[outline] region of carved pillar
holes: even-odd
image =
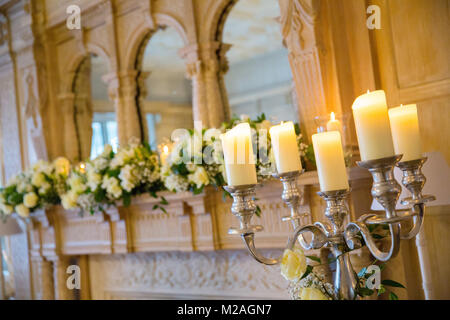
[[[301,123],[306,129],[308,138],[315,130],[315,125],[313,121],[315,116],[327,114],[327,101],[325,91],[323,68],[323,63],[325,51],[323,45],[320,41],[318,33],[319,26],[317,17],[319,12],[319,7],[322,1],[302,0],[279,0],[281,12],[282,33],[285,45],[288,49],[291,68],[293,75],[300,113],[299,115]]]
[[[91,59],[86,58],[79,67],[74,81],[75,107],[75,121],[78,134],[80,153],[80,160],[89,158],[91,149],[92,135],[92,126],[93,110],[91,92],[91,83],[90,79],[91,73]]]
[[[33,272],[34,288],[34,299],[41,300],[55,300],[55,294],[53,278],[53,268],[52,263],[46,260],[41,256],[31,257],[34,273]]]
[[[131,70],[121,74],[111,73],[103,77],[103,80],[108,84],[108,88],[110,100],[114,102],[115,106],[119,141],[119,145],[126,145],[132,137],[142,141],[143,136],[143,131],[140,106],[137,104],[138,86],[138,71],[134,70]]]
[[[179,51],[182,58],[186,60],[187,68],[187,77],[192,80],[193,94],[193,115],[194,121],[202,121],[203,127],[219,127],[223,121],[227,119],[230,113],[228,104],[226,100],[226,94],[221,73],[227,68],[223,68],[223,60],[219,59],[219,54],[220,42],[211,42],[202,44],[188,46]]]
[[[73,162],[76,162],[80,160],[80,151],[77,131],[75,119],[75,95],[72,93],[59,94],[58,98],[60,107],[63,111],[64,119],[64,142],[65,154],[68,159]]]
[[[151,73],[152,72],[147,72],[141,71],[138,73],[137,80],[138,89],[137,100],[137,105],[138,109],[141,113],[141,117],[142,121],[141,120],[142,130],[143,140],[146,141],[150,141],[149,137],[149,133],[146,119],[146,115],[144,102],[146,97],[147,97],[148,92],[147,88],[146,81]]]

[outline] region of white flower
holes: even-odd
[[[305,272],[307,267],[306,258],[302,250],[298,248],[294,248],[294,250],[287,249],[284,251],[281,263],[281,273],[285,279],[291,281],[295,280],[300,279]]]
[[[109,156],[112,151],[113,150],[111,145],[107,144],[104,147],[103,151],[100,156],[102,157],[106,157]]]
[[[222,133],[223,132],[219,129],[215,128],[211,128],[207,130],[206,130],[203,137],[204,141],[208,143],[212,142],[212,140],[216,141],[219,140],[220,142],[220,136]],[[214,139],[212,139],[213,137]]]
[[[69,179],[68,183],[71,189],[72,190],[77,193],[79,194],[83,192],[87,189],[87,187],[83,182],[82,178],[80,176],[76,175],[71,175],[71,177]]]
[[[69,192],[61,196],[61,202],[65,210],[66,209],[71,209],[76,207],[77,205],[77,201],[78,197],[77,193],[72,190],[69,191]]]
[[[180,176],[174,174],[170,174],[164,178],[164,183],[167,189],[173,191],[179,192],[183,192],[187,190],[189,185],[187,181],[187,180]]]
[[[313,288],[300,288],[299,291],[299,298],[302,300],[329,300],[329,298],[325,295],[319,289]]]
[[[59,157],[53,161],[53,164],[55,168],[57,174],[63,175],[64,176],[68,176],[70,168],[70,164],[69,160],[63,157]]]
[[[102,183],[102,188],[104,188],[107,192],[109,194],[113,196],[113,198],[119,198],[122,194],[123,190],[121,189],[119,185],[119,181],[114,177],[109,177],[105,176]]]
[[[127,192],[131,192],[134,187],[136,186],[139,181],[139,180],[136,176],[136,171],[133,166],[129,165],[125,165],[121,170],[119,177],[121,180],[121,185],[125,191],[126,190]]]
[[[0,203],[0,211],[4,213],[6,215],[10,215],[13,211],[13,207],[9,205],[2,203]]]
[[[28,208],[32,208],[36,206],[38,202],[39,198],[34,192],[29,192],[24,196],[23,201],[24,205]]]
[[[23,218],[27,218],[29,215],[30,211],[28,207],[27,208],[24,204],[20,204],[15,207],[15,211],[19,216]]]
[[[201,166],[197,166],[197,167],[194,173],[193,174],[189,174],[188,177],[189,182],[193,183],[195,184],[197,188],[201,188],[202,186],[210,184],[209,183],[209,178],[207,173],[205,169]]]
[[[93,170],[89,170],[87,174],[87,184],[91,190],[91,191],[95,191],[102,181],[102,176],[94,171]]]
[[[32,184],[38,188],[41,187],[44,182],[46,182],[44,174],[41,172],[36,172],[33,174],[32,181],[31,179]]]

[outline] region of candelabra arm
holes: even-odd
[[[254,233],[248,233],[250,234],[245,234],[241,235],[245,243],[247,248],[253,257],[259,262],[266,265],[275,265],[280,263],[282,258],[282,255],[276,259],[264,257],[260,252],[256,249],[254,241]]]
[[[321,226],[311,225],[307,225],[303,226],[300,226],[296,228],[290,238],[289,237],[287,248],[291,250],[294,246],[296,241],[300,236],[304,240],[300,242],[302,246],[305,250],[317,249],[321,248],[328,243],[328,238],[325,230],[323,230]],[[312,237],[309,242],[304,239],[303,234],[311,232]]]
[[[400,236],[402,240],[408,240],[414,238],[419,232],[421,228],[423,221],[425,210],[425,206],[422,202],[421,204],[417,204],[413,206],[413,209],[412,209],[415,214],[413,217],[413,222],[414,224],[410,231],[406,234]]]
[[[400,238],[400,223],[393,223],[389,224],[389,227],[391,242],[390,248],[388,252],[384,252],[380,250],[377,246],[364,221],[364,219],[373,216],[368,214],[366,217],[361,217],[364,218],[356,222],[350,222],[346,227],[344,234],[344,238],[347,245],[351,250],[359,248],[359,241],[357,236],[356,238],[357,233],[360,232],[370,252],[377,260],[385,262],[396,256],[399,250]]]

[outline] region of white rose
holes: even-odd
[[[66,209],[71,209],[76,207],[77,203],[78,195],[72,190],[67,193],[61,196],[61,202],[65,210]]]
[[[313,288],[300,288],[299,293],[299,298],[302,300],[329,300],[329,298],[325,295],[319,289]]]
[[[209,183],[209,179],[208,175],[206,171],[203,167],[199,166],[197,166],[197,168],[193,174],[189,174],[188,177],[189,181],[195,184],[197,188],[201,188],[204,185],[208,185]]]
[[[0,206],[0,211],[4,213],[5,215],[9,215],[13,212],[13,208],[12,206],[1,203]]]
[[[27,208],[24,204],[20,204],[15,207],[15,211],[19,216],[23,218],[27,218],[28,217],[30,212],[28,206]]]
[[[32,180],[31,180],[33,185],[39,188],[39,186],[40,188],[45,181],[45,177],[44,174],[40,172],[37,172],[33,174]]]
[[[87,188],[87,187],[83,182],[81,177],[77,175],[72,175],[69,180],[68,182],[71,189],[72,190],[78,194],[84,192]]]
[[[281,273],[286,280],[293,281],[301,278],[305,272],[307,267],[306,258],[302,250],[296,247],[294,250],[287,249],[284,251],[281,263]]]
[[[59,157],[53,161],[53,164],[55,168],[57,174],[63,175],[64,176],[68,176],[70,169],[70,164],[69,160],[64,157]]]
[[[122,194],[122,188],[118,185],[113,185],[109,188],[108,188],[107,192],[113,196],[115,198],[120,198],[120,197]]]
[[[111,145],[107,144],[104,147],[103,151],[101,155],[103,157],[104,157],[108,156],[111,152],[113,150]]]
[[[26,207],[31,208],[35,207],[37,205],[39,198],[34,192],[28,192],[24,197],[23,202]]]
[[[102,181],[102,176],[92,170],[88,172],[87,179],[88,180],[87,184],[90,188],[92,191],[96,190],[98,186]]]

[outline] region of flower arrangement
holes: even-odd
[[[61,197],[64,208],[69,209],[79,208],[83,211],[92,213],[99,210],[104,212],[104,208],[114,205],[121,200],[125,206],[130,205],[132,196],[148,193],[155,197],[157,192],[163,189],[162,183],[160,179],[160,169],[158,155],[152,151],[148,144],[141,144],[133,141],[126,147],[121,148],[115,153],[113,152],[111,146],[107,145],[102,153],[94,159],[86,162],[84,169],[73,169],[67,181],[66,191]]]
[[[211,128],[200,132],[193,130],[182,130],[175,138],[171,150],[162,167],[162,179],[167,189],[176,192],[191,191],[195,194],[201,193],[205,186],[210,185],[218,187],[225,185],[226,181],[223,162],[223,154],[220,136],[227,130],[242,122],[248,122],[252,130],[253,149],[255,153],[257,176],[259,182],[269,179],[276,172],[269,134],[269,129],[273,124],[262,114],[252,121],[248,116],[234,117],[228,122],[224,122],[220,128]],[[298,125],[295,125],[299,150],[303,166],[308,162],[314,162],[314,155],[311,147],[304,142]]]
[[[37,209],[44,208],[49,205],[55,205],[60,203],[59,192],[64,189],[64,185],[69,173],[70,167],[70,163],[66,158],[60,157],[51,163],[46,161],[39,161],[27,170],[16,175],[9,180],[6,186],[0,190],[0,215],[4,218],[15,212],[22,218],[26,218]]]
[[[281,273],[284,278],[290,282],[289,287],[289,291],[292,299],[297,300],[337,300],[340,298],[335,295],[333,285],[325,280],[325,276],[318,267],[324,266],[333,263],[337,259],[332,259],[322,265],[321,259],[314,256],[306,256],[301,248],[296,247],[292,250],[288,249],[284,251],[281,263]],[[374,295],[375,293],[379,296],[387,291],[386,287],[406,288],[403,285],[393,280],[386,279],[381,281],[378,288],[373,288],[372,277],[375,272],[374,268],[378,268],[380,272],[385,268],[386,264],[377,265],[373,268],[365,267],[358,274],[358,285],[356,289],[356,295],[362,298]],[[389,300],[398,300],[398,296],[394,292],[389,291]],[[314,265],[307,264],[307,259],[319,263]]]

